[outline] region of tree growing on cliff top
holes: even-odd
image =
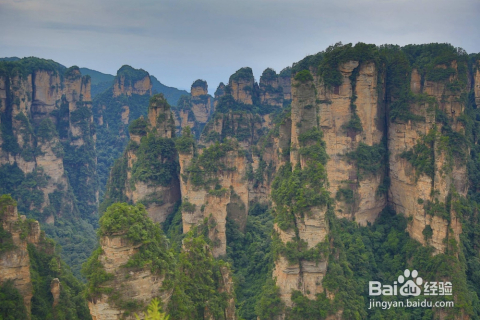
[[[145,315],[145,320],[169,320],[170,316],[165,313],[161,312],[160,301],[157,299],[153,299],[150,304],[149,303],[148,309]],[[140,320],[139,319],[141,318],[136,314],[135,313],[136,319]]]

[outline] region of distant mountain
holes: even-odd
[[[87,68],[80,68],[82,75],[89,75],[91,78],[91,93],[93,98],[98,94],[103,92],[112,86],[115,76]],[[163,93],[169,104],[173,106],[176,106],[180,97],[183,95],[189,95],[189,92],[172,87],[167,86],[163,84],[154,76],[150,76],[152,85],[152,93]],[[16,59],[14,58],[2,58],[5,59]]]
[[[151,75],[150,77],[152,85],[152,93],[154,94],[159,93],[163,93],[169,104],[173,106],[177,106],[178,101],[181,96],[184,95],[190,95],[190,93],[184,90],[180,90],[176,88],[172,87],[166,86],[160,82],[157,78]]]
[[[112,86],[114,78],[114,75],[107,74],[94,70],[87,68],[80,68],[82,75],[89,75],[91,78],[91,90],[92,98],[93,98],[98,94],[103,92]]]
[[[17,57],[3,57],[5,58],[0,58],[0,61],[17,61],[21,59]]]

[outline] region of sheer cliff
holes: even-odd
[[[123,65],[110,88],[91,101],[90,82],[76,67],[67,69],[50,61],[31,59],[0,62],[1,133],[0,138],[0,190],[18,200],[18,212],[39,220],[43,229],[61,242],[66,259],[78,272],[78,264],[94,246],[93,227],[99,193],[97,183],[106,184],[98,230],[99,245],[83,268],[89,311],[93,319],[134,319],[136,313],[141,317],[151,299],[160,298],[163,309],[173,319],[474,319],[480,316],[479,254],[480,151],[478,141],[480,129],[480,57],[446,44],[392,46],[337,44],[277,72],[267,67],[257,82],[250,67],[241,68],[218,86],[212,99],[205,80],[194,80],[189,94],[171,108],[163,95],[155,95],[150,74]],[[43,247],[38,223],[20,217],[10,203],[2,222],[0,260],[0,297],[9,292],[24,307],[14,311],[45,319],[67,305],[72,319],[88,319],[81,285],[68,278],[66,268],[50,246]],[[455,308],[369,309],[368,281],[394,282],[405,269],[417,270],[424,281],[451,281],[454,294],[444,297],[420,296],[434,301],[455,301]],[[95,153],[99,154],[97,177]]]
[[[30,218],[38,219],[44,225],[46,232],[60,243],[64,249],[63,257],[78,273],[82,258],[90,254],[95,242],[91,224],[95,222],[98,203],[98,192],[96,174],[95,128],[93,124],[89,76],[82,77],[78,67],[66,68],[52,61],[33,58],[26,58],[12,62],[0,62],[0,97],[1,129],[0,172],[1,180],[0,193],[10,193],[19,203],[19,210]]]
[[[9,195],[1,195],[0,203],[0,287],[2,306],[0,313],[1,318],[28,319],[59,319],[63,317],[70,319],[91,319],[86,303],[83,297],[83,284],[75,278],[68,267],[55,252],[55,243],[45,235],[37,221],[18,214],[17,209],[17,204]]]
[[[106,189],[105,199],[100,208],[102,212],[111,204],[115,202],[124,201],[131,203],[143,203],[151,219],[155,222],[163,222],[178,207],[177,203],[180,199],[180,191],[178,175],[178,163],[174,140],[175,131],[173,115],[163,95],[159,94],[152,97],[148,107],[148,114],[146,119],[142,117],[132,122],[129,127],[130,141],[122,157],[115,162]]]

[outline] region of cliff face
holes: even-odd
[[[307,298],[314,300],[317,294],[327,292],[327,299],[334,300],[336,294],[322,284],[330,262],[322,252],[327,246],[326,238],[333,242],[327,214],[329,210],[337,217],[353,220],[362,225],[375,222],[380,213],[389,205],[398,213],[410,218],[406,229],[410,237],[424,246],[432,246],[433,255],[455,253],[463,228],[455,203],[466,196],[468,185],[466,158],[468,151],[465,142],[465,102],[460,96],[465,93],[465,60],[461,65],[455,60],[431,66],[420,71],[414,68],[409,72],[396,70],[399,66],[387,68],[377,61],[367,59],[343,60],[339,63],[296,70],[292,77],[292,96],[291,113],[278,124],[262,157],[275,163],[275,179],[271,187],[275,223],[273,239],[277,253],[273,275],[281,298],[288,310],[296,304],[292,300],[292,291],[298,291]],[[324,184],[324,188],[313,192],[321,197],[326,190],[326,200],[306,197],[303,188],[316,188],[311,182],[302,187],[303,171],[310,172],[315,163],[324,163]],[[320,258],[313,262],[306,253],[310,250],[320,250]],[[338,78],[329,78],[326,69],[333,65]],[[292,187],[293,177],[302,177]],[[300,253],[295,254],[287,248],[296,248]],[[332,317],[342,315],[341,309]],[[322,59],[330,59],[327,53]],[[287,198],[293,194],[292,201]]]
[[[253,105],[254,93],[254,79],[252,69],[248,67],[240,69],[230,77],[229,82],[229,87],[227,93],[231,94],[236,101],[249,105]]]
[[[13,73],[3,79],[4,86],[2,96],[6,97],[2,102],[2,118],[5,123],[11,125],[11,132],[3,132],[1,139],[10,141],[10,147],[4,144],[0,154],[0,165],[16,165],[25,175],[36,171],[46,178],[46,183],[37,189],[43,194],[43,201],[38,205],[30,205],[30,210],[37,209],[43,212],[45,208],[53,206],[49,195],[56,192],[63,194],[72,187],[68,184],[65,168],[70,166],[70,162],[64,158],[64,150],[81,149],[95,152],[93,142],[94,136],[90,127],[92,119],[88,114],[91,110],[90,83],[89,78],[82,78],[78,68],[71,68],[66,71],[65,75],[59,71],[35,70],[26,76]],[[47,211],[46,218],[52,224],[56,216],[77,211],[71,198],[64,195],[66,201],[63,208]],[[90,207],[86,215],[94,213],[97,199],[95,195],[96,186],[92,180],[96,168],[92,168],[86,178],[88,186],[93,189],[93,197],[81,197]]]
[[[189,97],[185,95],[180,98],[177,105],[174,109],[175,117],[175,125],[179,134],[187,126],[191,128],[195,134],[196,137],[199,137],[205,125],[208,121],[212,113],[212,106],[211,97],[208,93],[208,86],[206,81],[198,79],[191,85],[191,93]]]
[[[195,116],[195,118],[199,123],[204,124],[207,122],[211,113],[211,102],[210,97],[208,94],[208,86],[206,81],[201,80],[197,80],[192,84],[191,91],[191,96],[192,110]]]
[[[8,202],[3,199],[0,205],[0,209],[2,228],[11,235],[11,248],[0,252],[0,285],[11,279],[15,288],[19,291],[23,298],[23,302],[27,309],[28,314],[30,314],[31,306],[31,299],[33,296],[33,288],[30,275],[30,261],[27,249],[27,239],[22,233],[21,227],[25,222],[25,217],[20,218],[17,212],[16,204],[12,201]]]
[[[230,77],[230,84],[226,87],[220,84],[215,94],[215,105],[216,111],[204,128],[198,144],[199,148],[194,148],[194,139],[190,132],[180,138],[185,141],[185,146],[179,150],[180,174],[181,178],[182,210],[183,231],[187,232],[195,226],[207,224],[210,238],[214,244],[212,250],[214,256],[226,255],[226,228],[227,218],[235,221],[241,230],[245,229],[250,202],[265,203],[269,201],[269,185],[277,160],[271,153],[265,151],[265,160],[260,153],[262,147],[260,143],[266,134],[274,125],[272,119],[271,110],[279,110],[278,106],[283,104],[283,95],[264,101],[267,106],[260,114],[243,106],[250,105],[254,108],[261,108],[251,104],[260,101],[255,95],[262,91],[255,85],[251,68],[242,68]],[[264,87],[275,85],[279,89],[276,73],[272,70],[275,84],[267,79],[270,75],[263,79]],[[251,89],[245,84],[247,79]],[[270,104],[276,99],[275,105]]]
[[[13,295],[4,295],[2,302],[10,306],[8,311],[16,315],[19,319],[40,318],[48,312],[53,315],[62,314],[74,314],[71,319],[78,319],[77,314],[85,314],[86,305],[81,296],[83,288],[82,284],[75,279],[65,264],[55,253],[54,242],[46,237],[45,233],[41,231],[39,222],[28,218],[23,215],[18,215],[16,203],[9,195],[1,195],[0,201],[0,288],[10,282],[21,296],[23,301],[14,301]],[[16,310],[21,310],[24,304],[27,313],[21,317]],[[50,293],[53,297],[53,302],[49,297]],[[70,302],[65,305],[65,299]]]
[[[385,120],[384,109],[381,104],[382,98],[377,96],[383,92],[377,89],[378,77],[378,70],[373,62],[360,63],[356,61],[348,61],[339,66],[343,81],[342,85],[330,88],[324,85],[321,79],[317,79],[317,86],[318,115],[326,146],[326,152],[330,158],[327,164],[327,168],[331,195],[337,195],[336,212],[337,216],[352,218],[362,225],[374,221],[381,210],[385,207],[387,197],[378,194],[377,190],[383,181],[384,175],[381,171],[373,173],[362,172],[355,161],[346,155],[357,150],[360,144],[366,148],[380,145],[384,136],[384,124]],[[354,195],[347,199],[342,195],[346,193]],[[358,123],[357,127],[353,125],[354,121]]]
[[[48,233],[68,249],[71,245],[68,239],[58,236],[56,220],[61,219],[73,225],[75,230],[80,230],[88,245],[93,245],[94,237],[92,229],[78,222],[79,218],[83,220],[93,219],[97,211],[98,199],[96,172],[95,130],[93,124],[89,76],[82,77],[78,67],[65,68],[52,61],[33,58],[27,58],[12,62],[1,62],[1,106],[0,112],[2,127],[0,138],[2,145],[0,152],[0,171],[5,173],[0,193],[10,193],[19,203],[19,211],[44,223],[53,224],[54,228],[50,228]],[[80,262],[66,250],[63,257],[71,264],[75,272],[79,272]]]
[[[111,287],[117,296],[116,300],[132,301],[146,306],[154,296],[161,298],[163,303],[167,303],[171,293],[162,290],[162,286],[165,276],[160,276],[152,273],[148,268],[134,269],[129,269],[122,267],[137,253],[141,244],[134,244],[126,238],[124,234],[110,236],[105,236],[100,239],[100,244],[103,252],[98,258],[107,273],[111,274],[114,279],[106,284]],[[137,319],[132,314],[126,313],[117,304],[113,303],[110,296],[106,294],[102,294],[99,298],[92,299],[87,303],[93,320]]]
[[[226,254],[226,222],[227,216],[235,221],[241,226],[245,226],[249,200],[249,190],[248,181],[245,181],[246,171],[246,160],[244,155],[239,154],[240,147],[233,142],[219,146],[213,146],[205,150],[198,157],[194,157],[193,151],[186,153],[180,153],[179,158],[182,180],[181,178],[182,209],[183,232],[187,232],[193,227],[202,223],[207,219],[207,223],[215,226],[210,231],[209,235],[214,244],[211,251],[215,257]],[[192,173],[197,168],[212,170],[208,167],[214,164],[219,167],[217,172],[207,172],[203,178],[204,183],[200,184]],[[206,183],[209,179],[215,179],[215,186]]]
[[[149,74],[145,71],[141,69],[137,70],[130,67],[130,66],[125,65],[120,68],[114,81],[113,90],[113,97],[117,97],[121,95],[125,95],[130,96],[133,94],[140,95],[152,95],[152,85]]]
[[[141,69],[135,69],[129,66],[125,65],[118,70],[113,82],[113,85],[103,92],[96,95],[93,102],[93,116],[97,131],[98,177],[101,195],[103,195],[104,191],[109,175],[109,170],[113,166],[114,160],[121,156],[128,142],[128,127],[131,122],[141,117],[147,117],[149,100],[152,94],[152,85],[150,75],[145,71]]]
[[[107,204],[117,201],[127,201],[133,203],[143,203],[151,219],[155,222],[163,222],[173,211],[177,202],[180,198],[180,188],[176,169],[178,165],[176,161],[176,154],[173,140],[175,127],[172,113],[168,104],[162,95],[154,95],[150,101],[147,119],[141,118],[133,121],[130,127],[131,141],[124,153],[122,160],[115,165],[119,172],[114,168],[107,186],[106,200]],[[120,195],[114,190],[120,190]]]
[[[260,92],[260,100],[261,104],[277,106],[282,106],[284,97],[283,88],[280,84],[280,78],[273,69],[266,69],[260,78],[260,86],[259,84]],[[287,81],[283,81],[284,83]]]
[[[444,253],[446,246],[445,239],[452,235],[458,243],[461,231],[461,224],[453,210],[451,217],[444,217],[430,208],[431,204],[438,203],[445,204],[454,191],[461,196],[465,196],[468,187],[465,154],[465,149],[460,151],[461,155],[452,153],[452,146],[445,145],[445,139],[451,139],[442,133],[447,125],[450,130],[463,134],[464,130],[463,122],[458,121],[458,117],[463,113],[464,106],[459,102],[460,92],[453,92],[449,90],[447,84],[457,80],[456,74],[443,81],[422,81],[417,72],[414,68],[411,78],[411,87],[414,94],[427,96],[428,100],[422,100],[410,106],[410,110],[420,119],[426,119],[422,121],[409,120],[405,121],[397,120],[390,125],[389,130],[390,169],[391,185],[389,192],[389,200],[396,210],[412,218],[412,222],[408,225],[408,230],[411,237],[423,244],[428,244],[434,247],[436,253]],[[414,150],[420,145],[426,146],[430,152],[428,159],[432,169],[427,172],[413,165],[405,155],[409,152],[418,153]],[[449,118],[448,123],[442,123],[439,117],[444,115]],[[427,238],[424,231],[428,226],[433,233]],[[450,67],[457,72],[455,60]],[[434,105],[439,111],[435,112]]]
[[[309,80],[304,81],[297,80],[292,82],[292,96],[291,123],[285,122],[280,132],[277,146],[281,154],[286,148],[289,140],[290,148],[289,161],[292,167],[287,167],[287,170],[309,170],[314,160],[304,151],[316,146],[316,142],[304,138],[311,132],[320,132],[316,114],[317,110],[315,106],[315,87],[313,81]],[[307,250],[314,250],[325,241],[328,234],[328,225],[326,219],[326,207],[322,205],[314,205],[308,206],[306,214],[295,209],[295,205],[291,202],[277,198],[276,193],[279,186],[274,180],[274,189],[272,193],[275,202],[277,215],[281,215],[285,211],[292,214],[293,224],[286,226],[281,221],[275,224],[275,233],[274,237],[278,237],[279,246],[286,246],[296,243],[304,243]],[[280,296],[288,308],[292,306],[291,296],[292,290],[297,290],[310,299],[314,299],[316,295],[323,292],[322,281],[327,269],[327,260],[323,257],[318,261],[301,258],[291,260],[284,253],[280,253],[276,260],[273,275],[280,290]],[[283,183],[290,183],[286,178]],[[284,131],[291,129],[289,133]],[[284,138],[290,138],[285,142]]]
[[[181,252],[176,257],[168,247],[167,240],[158,225],[148,218],[143,205],[131,206],[124,204],[115,204],[109,207],[100,221],[100,246],[87,263],[87,279],[89,280],[88,303],[93,320],[136,319],[135,313],[144,319],[143,311],[153,298],[159,299],[164,310],[175,319],[194,319],[198,318],[236,320],[232,281],[229,266],[213,258],[210,248],[200,236],[191,233],[183,239]],[[198,272],[206,272],[199,277]],[[105,275],[99,278],[99,274]]]

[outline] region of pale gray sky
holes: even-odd
[[[212,95],[220,80],[226,82],[231,74],[244,65],[252,67],[257,79],[265,68],[271,67],[278,71],[309,54],[314,54],[339,41],[346,43],[359,41],[378,44],[390,43],[402,45],[413,43],[448,42],[470,52],[480,52],[480,0],[338,0],[334,1],[316,0],[166,0],[0,0],[0,56],[35,56],[52,59],[67,66],[76,65],[112,74],[124,64],[144,69],[167,85],[188,89],[193,81],[199,78],[207,80]]]

